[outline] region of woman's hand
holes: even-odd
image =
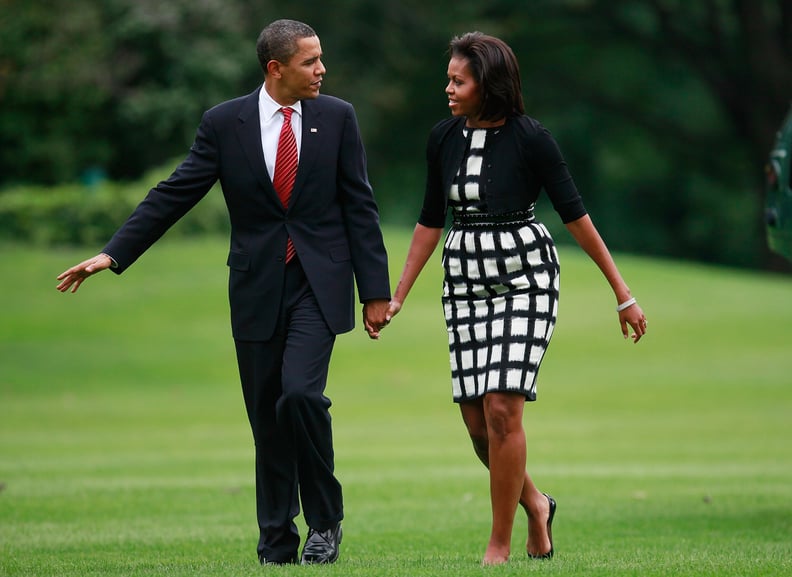
[[[388,310],[386,314],[386,319],[388,322],[399,313],[402,307],[402,303],[396,300],[392,299],[389,303]]]
[[[627,308],[619,312],[619,321],[624,339],[628,339],[628,324],[633,330],[632,338],[635,344],[647,333],[647,320],[641,308],[636,302]]]

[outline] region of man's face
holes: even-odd
[[[301,38],[297,43],[298,50],[292,57],[288,63],[278,63],[277,69],[279,76],[276,89],[279,103],[286,105],[292,104],[299,100],[316,98],[319,94],[322,80],[326,70],[321,60],[322,52],[320,42],[317,36]]]

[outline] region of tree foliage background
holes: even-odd
[[[464,0],[429,2],[422,0],[351,0],[278,2],[259,0],[0,0],[0,194],[20,184],[43,184],[38,194],[48,194],[48,185],[106,177],[117,181],[137,178],[158,165],[175,164],[187,151],[202,111],[220,101],[253,91],[263,79],[254,53],[258,31],[269,21],[285,16],[309,22],[320,34],[328,73],[323,91],[349,100],[356,106],[368,152],[370,173],[386,222],[414,223],[423,191],[425,137],[433,124],[448,115],[444,89],[448,39],[473,29],[500,36],[513,47],[521,63],[527,113],[541,120],[556,135],[591,214],[612,249],[757,268],[784,268],[766,249],[763,225],[763,168],[777,130],[789,108],[792,85],[792,0],[534,0]],[[543,206],[543,218],[558,231],[557,218]]]

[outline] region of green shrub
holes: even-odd
[[[71,245],[84,246],[103,245],[127,218],[153,185],[167,177],[175,164],[171,163],[146,174],[140,181],[123,183],[103,181],[93,184],[66,184],[54,187],[22,186],[11,188],[0,194],[0,240],[26,243],[37,246]],[[218,185],[168,233],[183,236],[213,233],[226,233],[230,228],[223,198]]]

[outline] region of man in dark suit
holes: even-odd
[[[264,74],[264,85],[251,94],[217,105],[204,114],[189,154],[168,179],[156,185],[100,253],[58,276],[60,292],[76,291],[86,277],[108,268],[120,275],[220,180],[231,222],[229,297],[232,327],[244,399],[255,442],[257,515],[260,529],[258,552],[260,563],[297,563],[300,539],[294,519],[302,508],[309,530],[301,557],[302,563],[332,563],[338,558],[343,514],[342,489],[335,476],[329,399],[324,395],[330,357],[336,335],[354,327],[354,283],[362,304],[365,329],[374,340],[385,325],[390,294],[386,253],[379,224],[378,211],[367,176],[366,159],[353,107],[345,101],[318,94],[325,71],[319,39],[309,25],[281,19],[263,29],[256,48]]]

